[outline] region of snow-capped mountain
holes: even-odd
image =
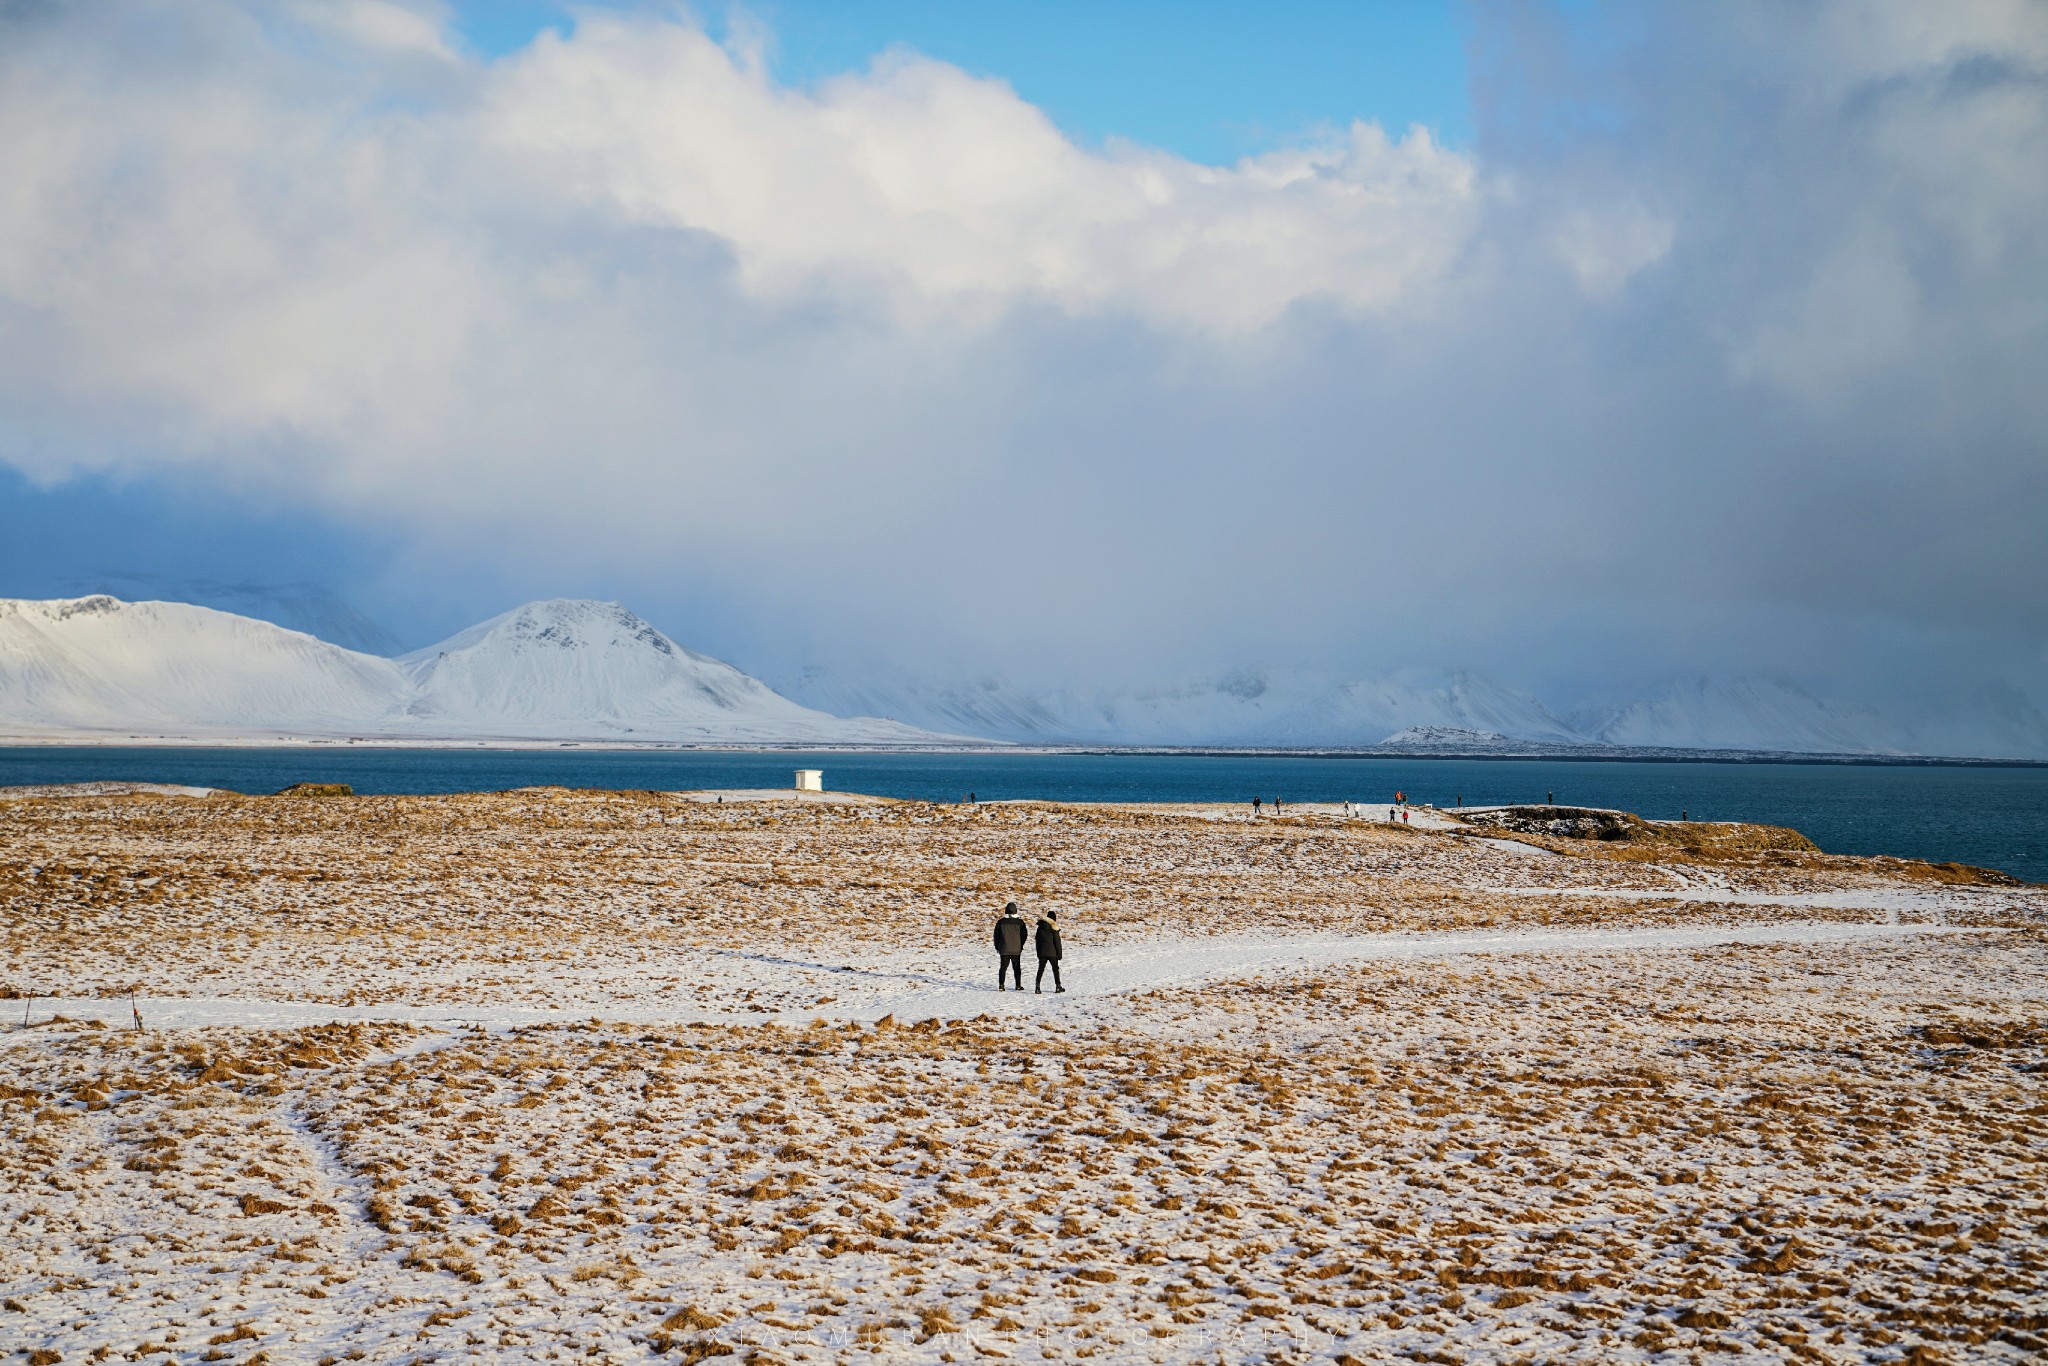
[[[573,717],[578,735],[625,739],[679,739],[774,743],[928,743],[940,737],[899,722],[868,717],[847,720],[792,702],[731,665],[683,648],[620,604],[575,600],[533,602],[399,659],[413,690],[404,710],[408,720],[427,732],[559,737],[566,720]]]
[[[0,599],[0,729],[19,735],[135,731],[226,734],[253,728],[271,732],[352,732],[386,719],[409,684],[394,662],[344,649],[299,632],[204,607],[168,602],[126,603],[103,595],[71,600],[29,601]]]
[[[2048,718],[2026,697],[2010,687],[1991,687],[1922,699],[1905,714],[1860,703],[1818,697],[1793,682],[1716,673],[1679,682],[1646,699],[1591,708],[1572,717],[1580,729],[1598,741],[1612,745],[1814,753],[2048,759]]]
[[[95,597],[50,601],[0,600],[0,734],[28,737],[304,738],[594,740],[791,744],[932,744],[948,738],[877,718],[843,719],[797,705],[728,665],[684,649],[618,604],[564,601],[531,604],[399,661],[358,653],[276,625],[199,606]]]
[[[1504,753],[1551,745],[1766,752],[2048,758],[2048,716],[2012,688],[1933,697],[1903,717],[1817,696],[1790,682],[1713,674],[1561,719],[1537,699],[1466,672],[1410,670],[1363,682],[1306,671],[1248,670],[1148,687],[1028,690],[993,680],[951,685],[912,677],[808,670],[783,694],[728,664],[686,649],[619,604],[566,600],[532,603],[397,660],[346,649],[303,632],[205,606],[96,596],[48,601],[0,600],[0,737],[321,738],[851,745],[942,745],[979,737],[1023,742],[1164,746],[1374,747],[1428,753]]]
[[[306,582],[268,584],[163,577],[143,574],[121,573],[72,579],[57,586],[66,597],[109,596],[129,602],[162,601],[201,606],[278,625],[357,652],[380,656],[396,655],[401,647],[392,634],[331,590]]]
[[[956,683],[892,672],[849,673],[814,665],[782,683],[779,691],[805,705],[839,715],[886,716],[925,728],[1017,741],[1050,743],[1065,737],[1063,718],[1043,698],[990,677]]]
[[[1575,718],[1584,734],[1613,745],[1822,753],[1890,753],[1911,751],[1897,727],[1870,707],[1822,700],[1791,682],[1729,675],[1709,675],[1677,683],[1656,697],[1592,709]]]
[[[847,676],[814,666],[786,685],[791,695],[812,706],[886,714],[932,729],[963,730],[1020,742],[1157,745],[1371,746],[1400,731],[1430,726],[1497,733],[1517,739],[1562,743],[1584,742],[1580,735],[1535,699],[1465,671],[1407,671],[1361,682],[1314,671],[1245,670],[1162,685],[1116,689],[1022,689],[989,679],[963,685],[899,676]]]
[[[2003,685],[1990,685],[1922,699],[1906,737],[1915,753],[2016,758],[2048,758],[2048,715],[2016,689]]]

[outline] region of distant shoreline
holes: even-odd
[[[2047,759],[1627,747],[1555,746],[1477,750],[1315,746],[1121,745],[1002,742],[932,745],[641,741],[499,737],[472,739],[337,738],[333,737],[0,736],[0,750],[212,749],[235,750],[322,751],[600,753],[893,754],[981,756],[1028,755],[1245,758],[1366,759],[1445,761],[1849,766],[1864,767],[2045,768]]]

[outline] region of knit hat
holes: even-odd
[[[1017,904],[1013,901],[1006,904],[1005,911],[1006,914],[1015,914],[1018,910]]]

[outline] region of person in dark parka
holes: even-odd
[[[1035,929],[1035,945],[1038,962],[1035,990],[1042,993],[1042,983],[1047,967],[1051,967],[1055,980],[1056,992],[1064,992],[1059,966],[1062,955],[1062,944],[1057,923],[1057,911],[1049,911],[1037,921]]]
[[[1026,939],[1028,927],[1019,914],[1015,901],[1006,904],[1004,915],[995,924],[993,938],[994,946],[999,955],[998,991],[1005,990],[1006,975],[1014,975],[1017,990],[1021,991],[1021,957]]]

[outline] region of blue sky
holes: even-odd
[[[1295,137],[1358,119],[1378,122],[1397,133],[1414,123],[1459,146],[1471,140],[1464,34],[1458,6],[1443,0],[1314,0],[1267,4],[1134,0],[1113,4],[1044,0],[1039,3],[943,3],[939,0],[764,0],[736,12],[708,5],[698,8],[714,31],[729,31],[734,13],[770,34],[772,67],[780,80],[798,86],[866,66],[889,47],[904,45],[979,75],[1003,78],[1080,142],[1127,138],[1203,162],[1225,163]],[[542,28],[567,28],[569,6],[524,0],[469,0],[459,6],[459,26],[478,51],[495,56],[524,46]]]

